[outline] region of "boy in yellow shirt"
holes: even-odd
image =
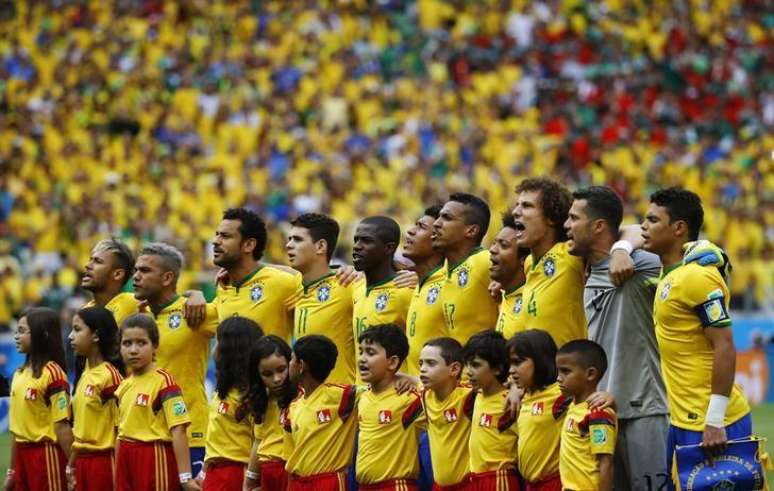
[[[607,369],[607,360],[604,350],[595,342],[588,340],[574,340],[562,346],[557,353],[558,381],[563,394],[574,399],[566,415],[561,438],[559,470],[563,489],[578,491],[609,491],[613,489],[613,458],[617,435],[617,416],[611,408],[591,410],[586,399],[597,390],[597,385]]]
[[[401,491],[416,490],[419,473],[419,460],[415,457],[419,451],[419,434],[425,429],[421,399],[415,390],[399,393],[395,386],[396,375],[408,352],[408,338],[397,324],[381,324],[370,328],[359,335],[359,369],[362,380],[371,386],[360,397],[358,409],[359,425],[356,477],[360,489],[367,490]]]

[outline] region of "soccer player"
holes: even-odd
[[[505,408],[505,400],[508,392],[504,386],[509,374],[509,365],[505,341],[501,334],[489,329],[472,336],[464,348],[464,358],[469,381],[478,392],[474,405],[471,433],[469,444],[470,466],[470,491],[515,491],[519,489],[516,470],[517,462],[517,444],[518,438],[516,420],[516,414]]]
[[[365,278],[354,282],[353,301],[353,338],[358,340],[361,333],[373,325],[388,323],[393,323],[405,328],[408,307],[412,294],[412,289],[399,287],[396,283],[396,271],[392,260],[400,241],[400,227],[392,218],[381,216],[364,218],[356,228],[352,253],[354,268],[365,273]]]
[[[325,335],[335,343],[339,354],[335,366],[328,379],[331,383],[352,384],[355,379],[355,348],[352,325],[353,313],[353,287],[342,283],[330,266],[330,261],[337,244],[339,233],[339,224],[333,219],[322,214],[308,213],[299,216],[291,222],[292,227],[286,245],[290,266],[302,273],[303,283],[297,286],[294,316],[293,338],[297,340],[306,335],[313,334]]]
[[[479,197],[464,193],[454,193],[440,210],[439,217],[434,223],[433,246],[444,255],[446,279],[443,285],[441,297],[448,334],[464,345],[473,334],[494,327],[497,320],[498,306],[489,293],[489,252],[480,245],[489,227],[490,213],[488,205]]]
[[[613,456],[616,443],[617,425],[615,412],[609,408],[598,410],[591,410],[587,398],[597,390],[597,385],[607,369],[607,360],[604,350],[595,342],[588,340],[574,340],[567,343],[558,350],[556,359],[559,385],[563,394],[573,399],[565,417],[560,446],[560,473],[563,489],[613,491]]]
[[[267,265],[261,262],[267,242],[267,232],[265,223],[257,214],[245,208],[232,208],[224,211],[223,218],[216,231],[213,241],[214,264],[227,271],[228,282],[219,282],[217,296],[214,302],[220,321],[235,315],[248,318],[262,327],[266,334],[275,334],[289,341],[291,337],[293,319],[294,297],[298,283],[297,275],[275,266]]]
[[[285,442],[288,449],[286,469],[290,477],[288,491],[345,491],[346,472],[352,461],[357,423],[356,405],[357,397],[354,386],[328,384],[324,383],[334,367],[337,354],[337,347],[330,339],[320,335],[308,335],[297,340],[294,346],[289,370],[291,382],[303,388],[303,395],[291,403],[288,416],[285,420]]]
[[[703,222],[703,211],[700,198],[692,192],[677,188],[668,188],[654,192],[642,228],[645,249],[659,255],[663,268],[655,295],[653,314],[670,415],[670,426],[667,447],[667,467],[670,471],[674,445],[702,444],[707,454],[712,456],[723,450],[728,440],[747,437],[752,433],[749,405],[740,388],[734,384],[736,351],[732,336],[731,321],[728,311],[729,290],[716,266],[703,266],[696,262],[684,263],[683,244],[697,239]]]
[[[609,278],[610,250],[618,238],[618,232],[623,214],[623,204],[614,191],[607,187],[593,186],[573,193],[574,200],[565,224],[570,254],[582,258],[588,265],[589,272],[584,291],[585,312],[589,325],[589,338],[602,346],[608,356],[609,368],[600,382],[601,390],[611,392],[618,403],[618,437],[615,455],[615,489],[647,489],[657,487],[668,479],[664,466],[668,420],[665,390],[659,367],[660,362],[653,323],[653,303],[656,285],[661,266],[658,256],[640,249],[633,251],[635,275],[617,288]],[[643,441],[649,442],[647,451],[643,451]]]
[[[14,373],[10,392],[9,429],[13,436],[10,462],[4,485],[4,489],[17,489],[33,491],[62,491],[66,490],[65,468],[71,449],[73,434],[70,424],[69,385],[64,371],[65,357],[62,341],[59,314],[49,308],[31,308],[23,314],[19,320],[15,339],[18,352],[25,355],[25,362]]]
[[[127,317],[138,312],[138,303],[133,294],[129,292],[122,292],[123,288],[132,276],[134,268],[134,255],[126,244],[115,238],[98,241],[92,250],[81,281],[82,288],[93,293],[93,298],[83,307],[103,306],[113,313],[117,326]]]
[[[409,341],[409,352],[406,364],[407,374],[415,376],[420,374],[419,359],[421,349],[428,340],[447,335],[440,293],[446,276],[443,267],[443,256],[432,248],[433,222],[438,218],[441,206],[435,205],[426,209],[423,214],[406,233],[402,254],[414,263],[414,270],[420,278],[415,289],[408,308],[406,333]]]
[[[359,336],[359,369],[362,380],[370,385],[362,394],[358,404],[359,423],[356,480],[364,490],[406,491],[418,489],[416,480],[419,474],[419,460],[411,457],[419,452],[419,436],[425,425],[420,396],[416,391],[398,392],[395,386],[396,375],[408,352],[408,340],[401,327],[395,324],[373,325]]]
[[[469,480],[469,454],[468,441],[470,437],[474,403],[477,393],[471,386],[460,384],[463,361],[463,349],[459,342],[449,337],[442,337],[429,340],[422,349],[420,357],[420,377],[423,387],[422,401],[426,417],[435,491],[466,491]]]
[[[517,229],[513,217],[509,212],[502,216],[502,227],[489,248],[490,258],[490,278],[500,285],[502,297],[496,328],[506,339],[510,339],[515,333],[524,330],[524,320],[522,316],[522,291],[525,280],[524,267],[524,262],[530,251],[517,245]]]
[[[196,491],[200,489],[197,481],[192,478],[191,467],[185,428],[191,421],[179,387],[171,374],[155,366],[154,356],[159,345],[159,331],[152,318],[144,314],[136,314],[127,318],[120,327],[121,356],[132,373],[122,381],[115,393],[119,409],[118,437],[116,446],[115,485],[116,491],[129,491],[157,489],[173,490],[180,486],[186,491]]]
[[[136,298],[147,302],[160,333],[160,343],[156,352],[156,361],[159,367],[169,372],[181,387],[186,406],[190,414],[191,424],[187,427],[193,475],[197,476],[202,469],[205,450],[205,438],[208,408],[205,390],[205,381],[210,342],[217,329],[218,317],[213,305],[208,305],[207,315],[202,325],[196,328],[190,327],[182,313],[184,298],[177,295],[177,283],[183,263],[183,256],[175,247],[162,243],[152,243],[145,246],[138,255],[133,279]]]

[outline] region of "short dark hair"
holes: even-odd
[[[370,344],[376,344],[384,348],[388,358],[395,356],[398,357],[401,364],[406,358],[409,351],[409,347],[408,340],[403,330],[397,324],[391,323],[373,325],[368,328],[359,335],[358,339],[358,343],[364,342]]]
[[[425,216],[429,216],[435,219],[436,219],[440,216],[440,212],[442,208],[442,204],[434,204],[434,205],[427,207],[424,211],[423,215]]]
[[[583,368],[596,368],[599,373],[599,380],[603,377],[607,369],[608,364],[606,354],[604,350],[600,345],[593,341],[585,339],[576,339],[565,344],[558,350],[557,355],[575,355],[578,362]]]
[[[429,340],[422,346],[427,347],[435,347],[439,348],[441,356],[447,365],[449,365],[455,362],[462,364],[464,363],[463,354],[463,347],[456,339],[449,337],[438,337]]]
[[[372,216],[363,219],[359,224],[368,225],[373,225],[376,229],[376,233],[380,240],[385,243],[393,242],[397,245],[400,241],[401,234],[400,227],[394,219],[386,216]]]
[[[590,187],[579,189],[572,193],[574,200],[586,200],[586,214],[593,220],[602,219],[607,223],[608,227],[613,234],[617,235],[621,223],[623,219],[623,202],[613,189],[605,186],[590,186]]]
[[[509,363],[506,348],[506,342],[502,334],[493,330],[486,330],[473,335],[466,344],[463,350],[463,357],[466,363],[470,363],[476,356],[488,362],[491,369],[499,371],[497,378],[502,384],[507,380],[509,373]]]
[[[540,191],[540,206],[543,214],[546,218],[554,223],[554,230],[559,241],[563,241],[567,239],[564,223],[566,221],[572,202],[572,196],[568,189],[555,180],[542,177],[537,178],[529,178],[522,181],[516,187],[515,192],[519,193],[531,191]]]
[[[297,361],[305,363],[312,377],[318,381],[323,382],[325,381],[335,366],[336,360],[338,356],[338,350],[334,342],[326,336],[311,334],[303,337],[297,340],[293,348]]]
[[[698,239],[703,222],[704,215],[701,200],[697,194],[679,187],[668,187],[670,188],[661,189],[651,194],[650,199],[651,203],[666,208],[670,218],[670,222],[682,220],[687,223],[689,230],[689,240],[694,241]]]
[[[256,245],[253,251],[253,258],[258,261],[263,256],[267,242],[267,231],[266,224],[258,214],[246,208],[229,208],[224,212],[222,220],[240,220],[239,231],[243,241],[247,239],[255,239]]]
[[[556,382],[557,378],[556,358],[557,348],[553,339],[547,332],[537,329],[531,329],[515,334],[507,343],[507,347],[509,354],[513,354],[523,359],[532,359],[534,367],[534,373],[533,377],[535,386],[539,388],[544,388]]]
[[[327,245],[327,259],[330,260],[335,250],[340,232],[340,227],[336,220],[326,215],[315,213],[306,213],[300,215],[289,223],[293,226],[303,228],[308,230],[313,242],[325,240]]]
[[[516,224],[515,219],[510,211],[502,212],[501,219],[503,228],[510,228],[517,231],[519,230]],[[530,253],[530,248],[518,246],[517,249],[518,258],[523,261]]]
[[[480,244],[487,232],[490,223],[491,213],[488,205],[484,200],[477,196],[466,193],[454,193],[449,196],[449,201],[459,202],[465,205],[464,219],[465,225],[479,225],[479,233],[477,237],[478,244]]]
[[[157,348],[159,345],[160,336],[158,327],[154,319],[150,315],[143,313],[138,313],[130,316],[123,320],[120,327],[121,336],[120,339],[122,339],[124,331],[131,328],[140,328],[146,331],[150,340],[152,345]]]

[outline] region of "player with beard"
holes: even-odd
[[[516,237],[517,231],[515,221],[510,213],[505,213],[502,218],[502,227],[489,248],[490,258],[490,276],[492,281],[497,282],[500,286],[501,301],[496,328],[507,340],[517,333],[525,329],[522,313],[522,291],[525,280],[524,267],[524,262],[530,250],[518,246]]]

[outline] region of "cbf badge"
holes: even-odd
[[[430,305],[435,304],[439,296],[440,291],[438,287],[431,287],[428,291],[428,293],[426,299],[426,303]]]
[[[375,303],[375,307],[378,312],[380,312],[384,311],[387,306],[389,296],[385,293],[381,293],[377,298]]]
[[[668,282],[663,285],[660,295],[660,299],[663,301],[666,300],[670,292],[672,284]]]
[[[459,287],[464,287],[468,284],[469,278],[469,272],[468,270],[463,268],[459,271],[458,276],[458,283]]]
[[[262,287],[263,286],[257,285],[250,290],[250,295],[251,299],[253,302],[257,302],[261,300],[263,296],[263,292]]]
[[[330,298],[330,294],[331,290],[329,285],[325,284],[318,287],[316,295],[317,299],[319,303],[326,302]]]
[[[547,277],[551,277],[555,274],[556,268],[555,261],[551,258],[547,258],[544,262],[543,267],[544,273]]]
[[[168,320],[168,327],[173,330],[178,328],[181,326],[182,322],[182,317],[181,313],[177,312],[173,312],[170,316]]]
[[[522,308],[522,296],[519,296],[515,301],[513,312],[514,314],[518,314],[521,312]]]

